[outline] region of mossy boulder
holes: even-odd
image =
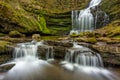
[[[33,34],[32,36],[32,40],[39,41],[41,40],[41,38],[40,34]]]
[[[10,33],[9,31],[9,36],[12,37],[16,38],[21,37],[25,37],[25,35],[17,31],[11,31]]]

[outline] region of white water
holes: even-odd
[[[18,47],[15,47],[13,55],[13,57],[17,59],[17,58],[21,57],[32,56],[37,57],[37,47],[41,45],[43,45],[43,41],[39,42],[35,42],[33,41],[31,42],[25,43],[21,43],[16,46]]]
[[[15,56],[15,60],[14,60],[10,63],[6,63],[5,65],[14,64],[16,65],[11,69],[4,75],[2,75],[1,74],[0,79],[5,80],[75,80],[75,79],[79,80],[83,79],[81,80],[120,80],[115,78],[117,77],[110,72],[109,71],[102,68],[96,68],[99,67],[95,65],[99,64],[97,65],[101,66],[102,60],[100,56],[100,55],[97,54],[95,57],[98,59],[94,59],[93,57],[90,59],[87,60],[95,63],[94,65],[90,65],[90,63],[88,65],[86,64],[85,65],[80,63],[80,64],[76,62],[78,59],[84,60],[81,62],[86,63],[87,57],[86,56],[78,57],[82,53],[86,52],[85,54],[92,56],[95,56],[89,51],[92,51],[91,50],[85,47],[78,45],[76,44],[78,43],[74,43],[73,49],[72,50],[70,49],[69,55],[65,55],[67,56],[65,60],[66,60],[63,66],[66,69],[72,71],[72,75],[68,78],[63,79],[60,77],[66,77],[68,76],[64,75],[64,71],[61,73],[57,68],[50,64],[46,61],[39,59],[38,60],[37,53],[37,49],[35,49],[39,46],[43,46],[44,45],[43,42],[32,42],[28,43],[21,43],[16,47],[14,52]],[[47,53],[46,57],[48,59],[50,59],[54,57],[53,54],[53,47],[51,47],[47,48],[48,52],[47,50],[48,55]],[[98,60],[101,62],[96,62],[94,61]],[[63,74],[64,76],[60,75]],[[3,66],[5,66],[4,65],[0,65]],[[78,55],[75,55],[76,54]]]
[[[78,77],[78,80],[83,80],[81,79],[86,80],[119,80],[119,78],[113,74],[111,74],[113,73],[103,68],[103,62],[101,57],[98,53],[94,53],[88,48],[81,46],[76,43],[74,43],[73,49],[71,49],[67,52],[65,57],[65,61],[62,61],[61,63],[64,69],[65,68],[67,70],[77,74],[79,74],[75,77],[79,76],[81,78],[79,79]]]
[[[98,6],[101,2],[101,0],[91,0],[90,4],[89,4],[88,8],[84,9],[79,12],[77,11],[78,10],[72,11],[72,31],[71,29],[70,34],[74,33],[78,34],[79,32],[90,31],[94,30],[96,28],[95,23],[97,21],[95,21],[90,9],[96,7],[94,6]]]
[[[47,49],[46,58],[47,61],[53,61],[54,59],[54,51],[53,46],[46,46]]]
[[[76,44],[78,43],[74,43],[73,48],[68,50],[68,52],[66,52],[65,59],[66,62],[69,62],[73,64],[78,64],[82,66],[86,66],[99,67],[103,67],[103,62],[101,56],[97,53],[94,52],[88,48],[78,45]]]
[[[5,65],[0,65],[2,66],[11,64],[15,64],[15,66],[7,72],[5,76],[2,78],[5,80],[41,80],[39,77],[39,75],[43,72],[41,71],[45,69],[44,68],[48,67],[52,67],[52,65],[51,65],[46,61],[39,59],[38,60],[37,52],[37,48],[38,46],[42,46],[43,45],[43,41],[39,42],[36,42],[32,41],[34,42],[22,43],[19,44],[15,47],[14,52],[14,58],[15,58],[12,62],[4,64]]]

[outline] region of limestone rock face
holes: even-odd
[[[70,19],[71,19],[70,15],[71,15],[70,11],[74,9],[81,9],[85,7],[88,3],[89,0],[72,1],[70,0],[49,0],[51,1],[47,0],[1,0],[0,3],[0,32],[5,33],[9,33],[10,31],[17,30],[18,32],[26,34],[26,35],[35,33],[50,34],[55,35],[56,33],[60,33],[59,34],[69,30],[71,26],[71,22]],[[48,29],[49,27],[49,31]]]
[[[95,44],[97,45],[93,45],[92,48],[100,53],[103,59],[104,63],[115,65],[120,65],[120,47],[116,44]]]
[[[110,0],[112,1],[108,0],[103,0],[101,4],[101,9],[106,12],[109,16],[111,21],[117,20],[120,19],[120,8],[119,10],[120,4],[120,0]]]

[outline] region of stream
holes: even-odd
[[[52,47],[48,48],[46,55],[46,60],[40,59],[37,54],[37,47],[40,46],[45,46],[44,41],[37,42],[33,41],[32,42],[22,43],[16,44],[18,45],[14,48],[13,55],[14,59],[10,61],[7,63],[0,65],[0,67],[8,66],[13,65],[13,67],[6,72],[0,74],[0,80],[118,80],[120,79],[116,76],[118,75],[119,77],[119,71],[117,70],[112,70],[114,69],[109,70],[105,69],[103,64],[101,56],[96,53],[95,53],[88,48],[77,44],[78,43],[72,43],[74,44],[72,48],[66,52],[66,54],[65,59],[61,61],[54,59],[54,55],[53,53],[54,51]]]

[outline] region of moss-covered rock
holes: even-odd
[[[100,36],[103,37],[111,37],[109,38],[117,37],[117,35],[119,39],[120,31],[120,20],[116,20],[112,22],[104,27],[100,29],[95,30],[94,32],[95,34]]]
[[[39,41],[41,40],[41,38],[40,34],[33,34],[32,36],[32,40]]]
[[[2,37],[6,35],[7,34],[0,33],[0,37]]]
[[[7,49],[7,45],[10,45],[12,43],[5,41],[1,41],[0,39],[0,54],[5,53]]]
[[[120,0],[110,0],[112,1],[108,0],[103,0],[101,4],[101,6],[102,10],[106,12],[110,17],[110,20],[113,21],[119,19],[120,19],[120,8],[119,10],[120,6]]]
[[[93,43],[93,44],[97,42],[96,38],[94,37],[89,38],[85,37],[81,37],[74,39],[79,42],[84,42],[89,43]]]
[[[14,30],[14,31],[9,32],[9,36],[12,37],[18,38],[19,37],[25,37],[25,35],[20,33],[20,32]]]
[[[17,0],[18,1],[13,0],[9,1],[7,0],[3,0],[5,1],[0,1],[0,21],[1,19],[0,26],[0,31],[3,33],[7,33],[14,30],[18,31],[22,33],[29,34],[37,32],[47,34],[49,33],[49,31],[46,26],[46,22],[43,16],[42,17],[40,13],[38,14],[31,12],[26,11],[23,7],[23,5],[21,5],[21,1]],[[30,3],[28,2],[28,4],[32,4]],[[32,2],[31,0],[30,2]],[[39,12],[41,12],[40,10]],[[34,11],[34,8],[33,9]]]

